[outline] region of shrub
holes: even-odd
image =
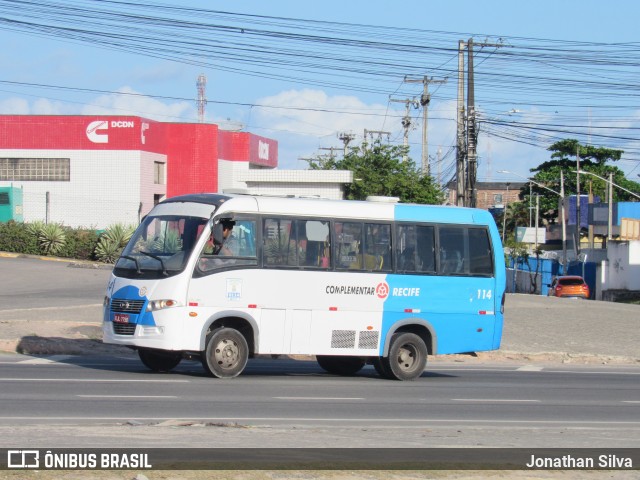
[[[66,241],[66,232],[64,228],[61,224],[51,223],[42,226],[38,235],[38,240],[41,250],[44,255],[56,255],[64,248]]]
[[[57,255],[67,258],[72,258],[84,260],[95,260],[95,252],[99,239],[98,233],[94,229],[78,228],[66,228],[66,242],[64,247]]]
[[[29,229],[29,225],[11,220],[6,223],[0,223],[0,251],[11,252],[36,255],[40,253],[37,237]]]
[[[95,255],[98,260],[107,263],[114,263],[120,255],[122,250],[132,235],[136,226],[119,224],[115,224],[107,228],[103,234],[101,235],[95,250]]]

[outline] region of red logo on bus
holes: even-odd
[[[383,283],[378,284],[376,288],[376,293],[378,297],[379,298],[383,299],[387,297],[389,293],[389,287],[387,283],[385,282],[381,282]]]

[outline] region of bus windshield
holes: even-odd
[[[136,230],[116,263],[114,270],[114,276],[129,278],[159,279],[176,275],[182,272],[193,249],[208,220],[207,218],[173,215],[147,216]]]

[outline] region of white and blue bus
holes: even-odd
[[[143,220],[114,266],[105,297],[103,331],[105,343],[135,347],[143,364],[155,371],[170,371],[184,358],[200,358],[206,371],[216,378],[233,378],[243,371],[249,358],[259,355],[314,355],[322,368],[333,374],[353,375],[369,362],[383,378],[413,380],[424,372],[428,355],[476,352],[500,348],[505,294],[505,268],[502,246],[494,220],[488,212],[475,209],[393,203],[382,197],[360,202],[242,195],[195,194],[170,198],[157,205]]]

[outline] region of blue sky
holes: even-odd
[[[527,177],[529,169],[550,158],[545,148],[555,138],[572,137],[580,131],[584,142],[623,149],[626,153],[618,165],[634,180],[640,172],[640,149],[635,128],[640,127],[640,105],[636,85],[640,57],[635,46],[639,9],[637,2],[580,0],[523,2],[511,1],[325,1],[321,2],[263,1],[186,1],[165,3],[247,15],[246,29],[236,37],[220,37],[220,43],[233,55],[245,46],[229,38],[244,42],[253,27],[325,37],[331,40],[347,38],[368,41],[374,46],[348,47],[335,43],[308,44],[308,57],[299,53],[305,46],[286,39],[259,37],[256,42],[275,51],[296,50],[291,58],[297,62],[308,61],[311,66],[261,65],[262,57],[255,50],[249,63],[239,64],[211,57],[206,66],[189,64],[199,59],[180,50],[172,60],[149,49],[144,53],[116,50],[78,40],[69,41],[0,22],[0,114],[133,114],[166,121],[197,121],[195,80],[203,72],[207,78],[207,120],[228,128],[238,128],[278,140],[281,168],[306,168],[304,158],[328,152],[320,148],[339,147],[338,132],[352,132],[360,143],[364,129],[388,131],[391,143],[402,144],[404,104],[388,100],[419,97],[422,85],[403,83],[405,74],[448,77],[446,85],[431,85],[432,100],[429,109],[429,148],[434,176],[438,170],[436,159],[440,149],[442,182],[451,177],[455,128],[457,41],[473,37],[475,42],[503,43],[502,49],[486,48],[476,53],[476,104],[481,116],[478,180],[514,180],[496,172],[505,169]],[[373,43],[415,44],[417,40],[442,51],[424,54],[378,49]],[[271,19],[261,28],[254,16],[264,16],[362,25],[340,27],[335,23],[290,27]],[[421,113],[412,107],[411,157],[419,162],[421,153]],[[106,7],[102,2],[44,0],[33,4],[57,3],[90,9]],[[343,70],[315,58],[342,54],[354,60]],[[0,17],[24,21],[22,14],[3,7],[21,2],[0,2]],[[242,18],[235,15],[228,25],[243,27]],[[28,21],[45,25],[50,19],[44,15]],[[203,22],[222,24],[228,20],[202,17]],[[378,65],[396,61],[404,67],[385,68]],[[554,129],[567,130],[556,137],[543,136]],[[70,22],[66,27],[84,28],[84,22]],[[588,82],[595,80],[602,83],[591,88]],[[370,67],[374,75],[359,72]],[[578,42],[594,42],[593,47]]]

